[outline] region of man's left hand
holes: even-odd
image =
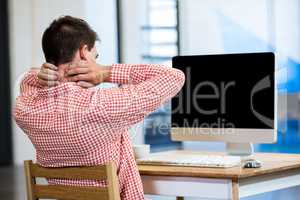
[[[93,63],[85,61],[80,61],[80,62],[72,64],[66,73],[68,77],[68,81],[78,82],[77,83],[77,84],[83,87],[88,87],[92,85],[93,86],[97,85],[103,82],[107,82],[109,80],[110,74],[110,68],[109,66],[105,66],[95,63]]]

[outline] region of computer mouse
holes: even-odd
[[[246,160],[243,167],[246,168],[260,168],[262,166],[260,161],[259,161],[252,159],[250,160]]]

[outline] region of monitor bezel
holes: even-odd
[[[230,55],[253,54],[268,54],[273,53],[274,57],[274,65],[275,63],[274,70],[274,118],[273,122],[274,122],[273,128],[256,129],[254,128],[236,128],[232,129],[224,128],[197,128],[175,127],[171,127],[171,140],[176,141],[222,141],[227,142],[264,143],[273,143],[277,141],[277,102],[278,98],[277,81],[276,68],[277,70],[277,63],[276,59],[277,59],[276,53],[272,52],[260,52],[256,53],[239,53],[235,54],[231,53],[232,54],[214,54],[215,55]],[[187,56],[177,56],[173,57],[172,62],[179,57],[183,57],[198,56],[196,55],[189,55]],[[201,56],[213,56],[213,53],[209,55],[198,55]]]

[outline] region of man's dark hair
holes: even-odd
[[[74,58],[76,51],[82,47],[83,45],[87,45],[89,50],[93,48],[98,37],[96,32],[92,30],[88,23],[81,19],[69,16],[65,16],[57,18],[53,21],[43,34],[42,41],[42,46],[46,61],[47,62],[57,65],[69,62]]]

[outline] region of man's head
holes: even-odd
[[[53,21],[50,25],[45,31],[42,38],[42,46],[46,61],[55,65],[59,65],[67,63],[74,61],[85,60],[90,61],[94,61],[98,55],[95,47],[95,43],[98,39],[96,32],[92,30],[88,23],[81,19],[69,16],[65,16],[57,19]]]

